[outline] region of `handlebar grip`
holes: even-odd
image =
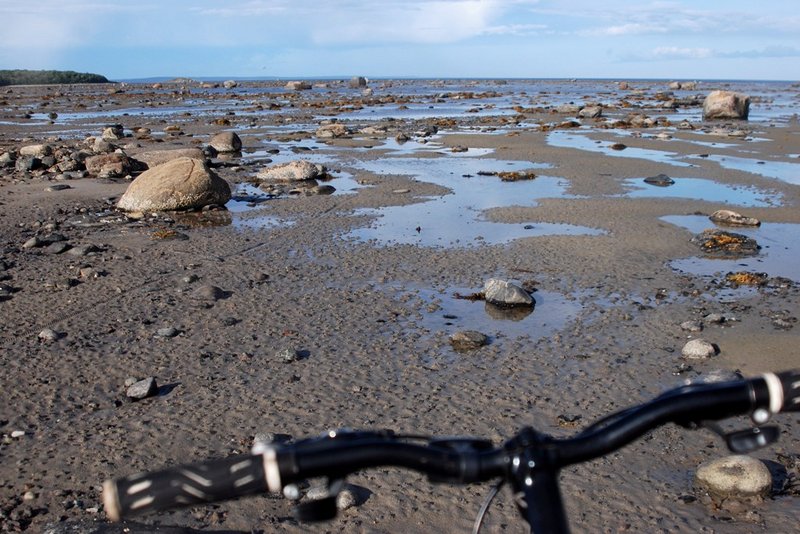
[[[780,411],[784,412],[791,411],[800,411],[800,370],[791,370],[778,373],[776,375],[781,384],[782,392],[782,406]]]
[[[244,454],[190,465],[177,466],[156,472],[144,473],[116,480],[106,480],[103,485],[103,500],[107,517],[114,522],[133,514],[232,499],[255,493],[266,492],[267,488],[262,455]]]

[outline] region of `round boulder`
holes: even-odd
[[[121,210],[144,212],[195,209],[214,204],[223,206],[231,197],[231,191],[228,183],[208,168],[204,161],[184,157],[175,159],[146,171],[133,181],[116,206]]]
[[[701,489],[707,492],[713,497],[724,499],[735,498],[764,497],[768,495],[772,486],[772,480],[770,472],[764,463],[752,457],[741,455],[733,455],[703,464],[697,469],[695,476],[696,485]]]
[[[326,170],[324,166],[318,164],[314,164],[306,160],[297,160],[286,163],[275,165],[262,170],[257,174],[257,178],[261,180],[280,181],[284,182],[312,180],[325,174]]]
[[[717,349],[713,344],[705,340],[697,338],[699,339],[694,339],[685,344],[682,350],[682,355],[688,359],[705,359],[717,354]]]
[[[213,136],[209,143],[209,145],[215,149],[219,153],[229,153],[241,151],[242,145],[241,139],[239,137],[235,132],[225,131],[226,132],[221,132]]]
[[[717,90],[708,94],[703,103],[703,119],[736,119],[747,120],[749,113],[750,97],[744,94],[730,91],[725,91]]]
[[[484,294],[486,302],[499,306],[520,306],[533,307],[535,302],[529,293],[522,288],[510,282],[497,279],[489,279],[484,286]]]

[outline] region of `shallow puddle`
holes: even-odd
[[[482,210],[517,205],[532,206],[541,198],[565,197],[568,184],[564,179],[548,176],[539,176],[535,179],[515,182],[504,182],[495,176],[482,176],[480,172],[520,171],[546,167],[546,164],[465,157],[439,157],[435,158],[391,158],[358,163],[359,167],[377,175],[408,175],[451,189],[450,193],[410,205],[360,210],[359,214],[378,215],[371,227],[354,230],[350,235],[360,240],[377,242],[384,245],[411,244],[426,246],[453,246],[466,247],[487,244],[498,244],[525,237],[549,235],[601,235],[601,230],[574,225],[539,222],[516,224],[490,222],[482,218]]]
[[[692,178],[674,178],[675,183],[666,187],[653,185],[646,183],[643,178],[625,179],[622,185],[633,190],[621,195],[630,198],[681,198],[728,204],[746,207],[759,207],[776,206],[782,204],[782,195],[776,192],[770,192],[751,186],[739,186],[723,184],[711,180]]]
[[[623,150],[617,150],[610,148],[615,142],[594,140],[585,134],[572,131],[553,131],[548,134],[547,143],[551,146],[562,148],[568,148],[601,153],[607,156],[616,157],[641,159],[683,167],[696,167],[696,165],[680,160],[683,156],[676,152],[663,151],[659,150],[628,147]]]
[[[723,168],[742,171],[766,177],[780,180],[795,185],[800,185],[800,163],[764,160],[730,156],[712,155],[708,155],[707,158],[718,163]]]
[[[690,215],[690,216],[664,216],[660,220],[685,228],[696,235],[706,229],[717,227],[754,238],[762,248],[757,256],[749,258],[729,259],[712,259],[701,257],[684,258],[670,262],[670,266],[677,270],[700,276],[714,276],[731,272],[746,271],[767,273],[771,277],[778,276],[800,281],[800,228],[800,224],[788,223],[763,223],[759,228],[717,226],[706,217]]]

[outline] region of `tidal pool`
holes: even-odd
[[[759,228],[717,226],[728,231],[742,234],[755,239],[762,248],[757,256],[737,259],[713,259],[701,257],[695,257],[673,260],[669,264],[673,269],[701,276],[711,276],[740,271],[764,272],[773,277],[778,276],[800,281],[800,228],[800,224],[788,223],[763,223]],[[660,220],[685,228],[694,234],[699,233],[706,229],[718,227],[705,216],[687,215],[689,216],[664,216]]]
[[[615,157],[643,159],[682,167],[696,167],[696,165],[680,160],[683,156],[675,152],[629,147],[622,150],[615,150],[610,147],[614,142],[594,140],[586,134],[573,131],[553,131],[548,134],[547,143],[552,146],[562,148],[568,148],[601,153],[607,156]]]
[[[751,186],[742,186],[723,184],[710,180],[694,178],[675,178],[675,184],[665,187],[652,185],[645,182],[643,178],[625,179],[622,184],[632,190],[622,195],[629,198],[683,198],[728,204],[746,207],[757,207],[776,206],[782,204],[782,194],[775,192],[770,192]]]
[[[708,155],[707,158],[718,163],[722,167],[727,169],[738,170],[766,177],[780,180],[793,185],[800,185],[800,163],[796,163],[780,161],[774,161],[766,159],[758,159],[717,155]]]
[[[423,181],[433,183],[449,189],[450,193],[434,197],[425,197],[422,202],[401,206],[359,210],[359,214],[378,216],[370,227],[355,230],[348,235],[363,241],[375,241],[383,245],[406,244],[466,247],[484,244],[498,244],[524,237],[548,235],[601,235],[603,230],[579,226],[533,221],[529,223],[515,224],[491,222],[483,219],[482,211],[492,208],[517,205],[532,206],[539,198],[565,197],[568,182],[560,177],[539,176],[532,180],[505,183],[495,176],[484,176],[480,172],[520,171],[546,167],[549,165],[527,162],[461,157],[435,157],[431,158],[388,158],[374,161],[358,162],[358,167],[377,175],[412,175]]]

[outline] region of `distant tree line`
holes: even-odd
[[[42,70],[0,70],[0,86],[13,85],[35,85],[58,84],[95,83],[109,83],[108,79],[101,75],[89,73],[80,73],[72,71]]]

